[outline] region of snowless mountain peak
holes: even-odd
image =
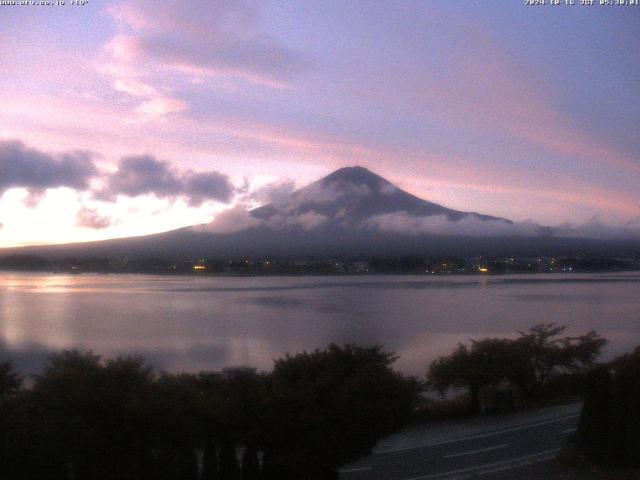
[[[324,184],[330,184],[334,182],[350,182],[356,184],[361,184],[368,185],[372,187],[377,187],[383,185],[390,185],[392,184],[382,177],[361,166],[353,166],[351,167],[345,167],[335,171],[322,179],[321,182]]]

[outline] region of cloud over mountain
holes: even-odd
[[[621,226],[612,226],[605,223],[596,217],[585,223],[581,224],[576,224],[566,223],[552,229],[554,234],[560,237],[577,238],[588,238],[605,240],[618,239],[640,239],[640,224],[632,221],[625,225]]]
[[[274,203],[279,204],[286,201],[295,190],[295,183],[290,179],[283,179],[277,181],[271,182],[248,193],[248,196],[250,200],[263,204],[270,203]]]
[[[361,167],[343,168],[322,179],[298,190],[293,190],[293,181],[274,182],[252,193],[251,199],[255,200],[264,199],[271,202],[259,208],[249,211],[242,206],[237,206],[220,214],[203,229],[215,233],[233,233],[257,227],[278,230],[300,229],[306,232],[313,232],[325,229],[350,229],[356,231],[388,231],[400,234],[446,234],[473,235],[483,227],[489,235],[501,233],[504,229],[513,231],[513,224],[507,220],[451,210],[415,197],[399,189],[384,179]]]
[[[220,214],[208,225],[201,229],[214,233],[230,234],[249,229],[264,228],[275,231],[300,230],[321,235],[328,231],[347,230],[374,235],[378,233],[417,237],[424,236],[489,238],[494,237],[527,237],[586,238],[602,240],[640,238],[640,227],[632,225],[625,227],[610,227],[596,219],[582,225],[565,224],[558,227],[547,227],[531,221],[515,222],[506,219],[470,212],[456,211],[418,198],[403,191],[384,179],[361,167],[342,168],[319,181],[298,190],[293,190],[293,182],[274,182],[253,194],[253,201],[261,198],[271,201],[263,206],[250,211],[243,206],[237,206]]]
[[[362,223],[364,228],[378,230],[402,234],[417,235],[424,234],[437,235],[476,236],[481,237],[490,236],[534,234],[539,234],[532,230],[528,232],[516,224],[499,219],[491,220],[481,220],[476,214],[469,214],[458,220],[452,220],[443,215],[421,216],[411,215],[405,212],[396,212],[372,216]]]
[[[220,213],[208,224],[195,226],[191,227],[194,231],[221,234],[229,234],[234,233],[263,225],[263,221],[252,216],[247,208],[243,205],[237,205]]]

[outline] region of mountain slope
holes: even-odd
[[[256,209],[251,212],[254,217],[265,220],[281,215],[294,217],[311,213],[335,220],[341,220],[344,225],[353,227],[374,216],[400,212],[415,216],[443,215],[449,220],[456,221],[470,214],[482,220],[499,220],[511,223],[507,220],[471,212],[462,212],[450,209],[434,203],[423,200],[396,187],[392,183],[363,167],[343,167],[320,180],[294,192],[287,198],[279,203],[272,203]]]

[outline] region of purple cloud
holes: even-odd
[[[190,206],[199,206],[205,201],[210,200],[224,202],[230,201],[234,193],[234,187],[226,176],[215,171],[201,172],[187,171],[182,173],[173,168],[166,162],[157,159],[150,155],[124,157],[121,161],[117,171],[107,177],[107,185],[105,189],[97,193],[96,197],[107,201],[118,195],[122,195],[131,197],[152,194],[159,198],[168,198],[181,196],[186,198]]]
[[[37,200],[42,196],[42,192],[49,188],[66,187],[81,190],[88,188],[89,181],[97,172],[90,153],[81,151],[73,151],[60,154],[49,154],[36,149],[25,146],[22,142],[15,140],[0,141],[0,195],[10,188],[27,188],[30,192],[30,198]]]
[[[189,172],[182,177],[183,183],[184,193],[188,198],[190,206],[198,206],[207,199],[222,201],[226,202],[230,200],[235,189],[226,176],[217,172],[211,171],[199,173]]]
[[[112,194],[120,194],[133,197],[153,193],[160,197],[174,196],[179,194],[182,190],[182,183],[177,173],[171,169],[167,163],[160,161],[149,155],[125,157],[121,160],[117,172],[111,175],[108,181],[108,192]]]

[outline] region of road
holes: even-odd
[[[509,476],[519,469],[544,462],[550,462],[576,427],[579,417],[577,412],[556,417],[524,423],[500,426],[499,423],[483,431],[453,439],[422,445],[415,445],[378,451],[363,459],[340,470],[340,477],[344,480],[462,480],[468,478],[498,479],[515,477]]]

